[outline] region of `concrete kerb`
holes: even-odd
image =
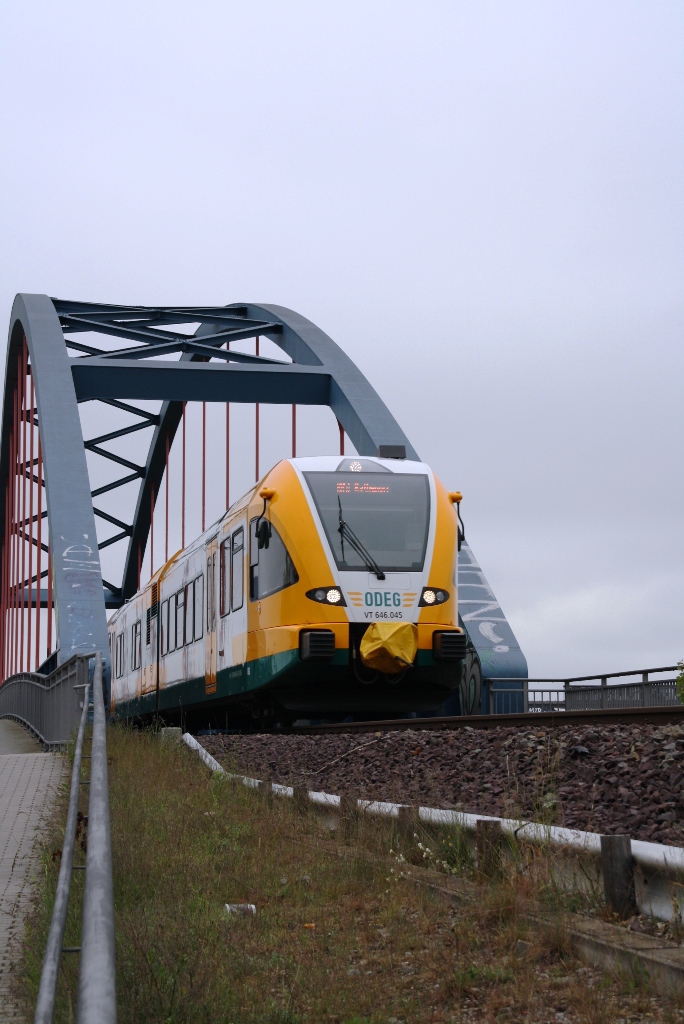
[[[173,744],[177,744],[181,742],[182,734],[182,730],[178,727],[164,727],[159,730],[159,737],[162,742]]]

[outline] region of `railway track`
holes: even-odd
[[[270,733],[200,737],[213,757],[249,776],[328,793],[347,794],[363,799],[446,808],[488,815],[547,821],[549,814],[564,826],[602,834],[630,834],[634,839],[684,847],[684,706],[660,706],[652,708],[405,720],[346,723]]]
[[[385,731],[426,730],[448,730],[470,728],[490,730],[498,728],[516,726],[527,729],[531,726],[551,728],[563,725],[584,724],[619,725],[639,723],[658,725],[673,723],[684,723],[684,705],[669,705],[646,708],[641,707],[617,709],[550,712],[536,712],[489,715],[437,717],[336,723],[313,726],[294,727],[289,733],[298,734],[359,733]]]

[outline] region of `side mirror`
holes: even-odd
[[[460,513],[460,504],[462,500],[462,493],[457,491],[455,492],[449,492],[448,495],[449,499],[455,507],[458,523],[458,528],[457,551],[460,552],[462,544],[465,539],[465,528]]]
[[[269,522],[265,519],[261,519],[257,528],[257,540],[259,549],[268,548],[271,535],[271,527]]]

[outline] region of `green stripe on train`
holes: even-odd
[[[312,669],[320,670],[321,664],[300,662],[298,650],[291,650],[218,670],[216,692],[206,694],[206,682],[203,676],[175,683],[159,691],[159,711],[178,710],[181,706],[190,707],[205,703],[214,703],[222,699],[239,696],[259,690],[288,673],[292,673],[293,679],[298,675],[310,675]],[[117,703],[114,714],[119,718],[135,718],[156,713],[157,705],[157,695],[155,690],[134,699]],[[348,663],[348,649],[338,649],[333,658],[325,662],[326,668],[345,668]]]

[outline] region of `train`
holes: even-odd
[[[188,727],[288,726],[299,720],[370,719],[473,710],[463,707],[466,660],[474,656],[458,613],[457,554],[463,534],[458,492],[448,492],[427,464],[405,459],[323,456],[283,459],[191,544],[173,555],[138,592],[111,616],[108,624],[112,666],[111,711],[114,717],[146,720],[152,716]]]

